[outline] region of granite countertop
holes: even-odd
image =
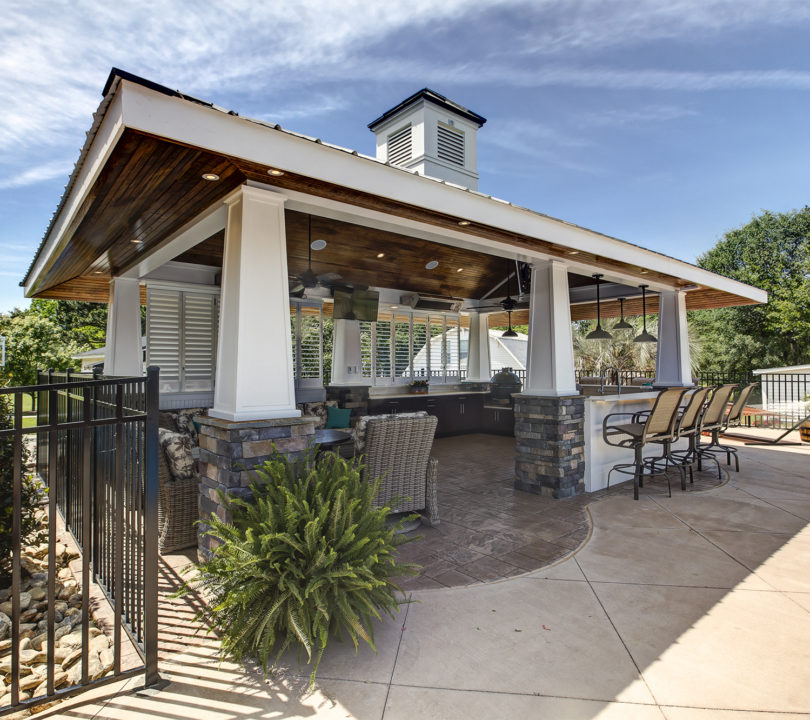
[[[490,391],[473,390],[469,391],[458,391],[440,392],[418,393],[413,393],[407,392],[405,393],[370,395],[368,400],[379,400],[396,399],[410,397],[440,397],[455,396],[478,395],[488,395]]]

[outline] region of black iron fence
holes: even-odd
[[[12,396],[14,410],[10,429],[0,429],[0,442],[12,442],[14,454],[12,473],[13,495],[11,590],[11,665],[10,704],[0,708],[0,716],[130,676],[144,674],[147,686],[158,681],[157,660],[158,368],[149,368],[146,377],[114,378],[67,373],[41,372],[37,386],[0,389],[1,394]],[[43,691],[36,697],[25,698],[21,692],[21,528],[22,524],[23,438],[31,433],[37,436],[36,468],[47,489],[48,523],[47,579],[45,588],[46,638],[43,642],[47,666]],[[80,678],[69,687],[59,688],[56,681],[56,574],[57,514],[78,546],[81,558],[81,623],[82,649]],[[112,673],[94,680],[90,674],[90,582],[102,591],[112,610]],[[38,395],[37,426],[23,427],[22,394],[34,392]],[[141,661],[134,667],[122,666],[122,652],[131,643]]]

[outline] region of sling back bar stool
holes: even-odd
[[[735,427],[740,424],[745,405],[751,393],[758,383],[751,383],[743,388],[727,414],[723,413],[719,420],[708,427],[704,422],[702,431],[711,431],[711,442],[707,445],[698,445],[698,453],[701,458],[705,456],[711,457],[715,454],[725,454],[727,459],[727,465],[731,465],[731,458],[733,454],[735,461],[735,471],[739,473],[739,458],[737,448],[719,443],[719,435],[724,432],[730,427]],[[725,411],[731,391],[725,401],[723,407]]]
[[[607,485],[609,488],[610,476],[614,471],[634,477],[634,499],[638,500],[639,490],[645,476],[665,474],[667,478],[669,495],[672,496],[667,463],[662,471],[654,462],[645,461],[643,457],[643,447],[650,442],[671,443],[676,437],[675,431],[680,405],[687,388],[674,388],[660,391],[650,413],[612,413],[606,416],[603,422],[603,440],[611,446],[634,449],[634,462],[614,465],[609,472]],[[683,467],[679,464],[672,465],[681,473],[683,487],[685,475]],[[622,423],[619,418],[630,418],[632,421]]]
[[[676,433],[678,439],[686,438],[688,442],[688,448],[681,450],[671,450],[671,457],[676,461],[689,469],[690,483],[694,482],[693,477],[692,464],[698,461],[698,455],[697,451],[701,422],[708,398],[713,388],[709,387],[702,387],[695,390],[692,394],[678,421]],[[718,480],[722,477],[719,463],[713,456],[708,455],[717,464]]]

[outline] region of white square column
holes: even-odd
[[[544,397],[559,397],[579,394],[576,387],[567,266],[561,262],[553,260],[533,264],[531,280],[527,375],[523,394]]]
[[[272,192],[243,185],[227,202],[228,208],[222,276],[221,302],[214,406],[209,412],[210,416],[232,421],[266,420],[301,416],[295,405],[294,376],[290,319],[284,209],[285,198]]]
[[[662,290],[659,294],[658,340],[655,383],[655,387],[689,387],[693,386],[686,309],[686,292],[680,291]]]
[[[360,322],[356,320],[336,319],[333,326],[333,347],[331,377],[330,386],[369,385],[371,381],[367,378],[362,378],[362,356]]]
[[[489,344],[488,319],[487,314],[471,313],[469,317],[469,330],[468,361],[466,381],[471,382],[488,383],[491,378],[490,351]]]
[[[140,284],[138,278],[127,278],[115,277],[110,282],[110,295],[108,311],[104,363],[104,374],[111,376],[141,376],[143,372],[143,355],[141,327]]]

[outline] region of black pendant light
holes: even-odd
[[[593,277],[596,281],[597,301],[597,327],[590,333],[586,337],[586,339],[595,340],[612,339],[612,335],[601,327],[600,285],[603,275],[598,273],[593,275]]]
[[[511,298],[510,287],[510,264],[508,259],[507,262],[507,276],[506,280],[507,286],[507,297],[501,304],[507,312],[508,318],[508,330],[503,333],[501,337],[518,337],[518,334],[512,329],[511,322],[511,315],[512,311],[516,305],[516,302]]]
[[[624,319],[624,312],[623,307],[625,298],[619,298],[620,308],[620,313],[621,317],[620,321],[613,326],[613,330],[622,330],[633,329],[632,325]]]
[[[657,343],[657,338],[647,331],[646,324],[646,289],[650,286],[646,285],[641,285],[639,286],[642,290],[643,318],[643,330],[641,334],[634,338],[634,342],[650,342]]]

